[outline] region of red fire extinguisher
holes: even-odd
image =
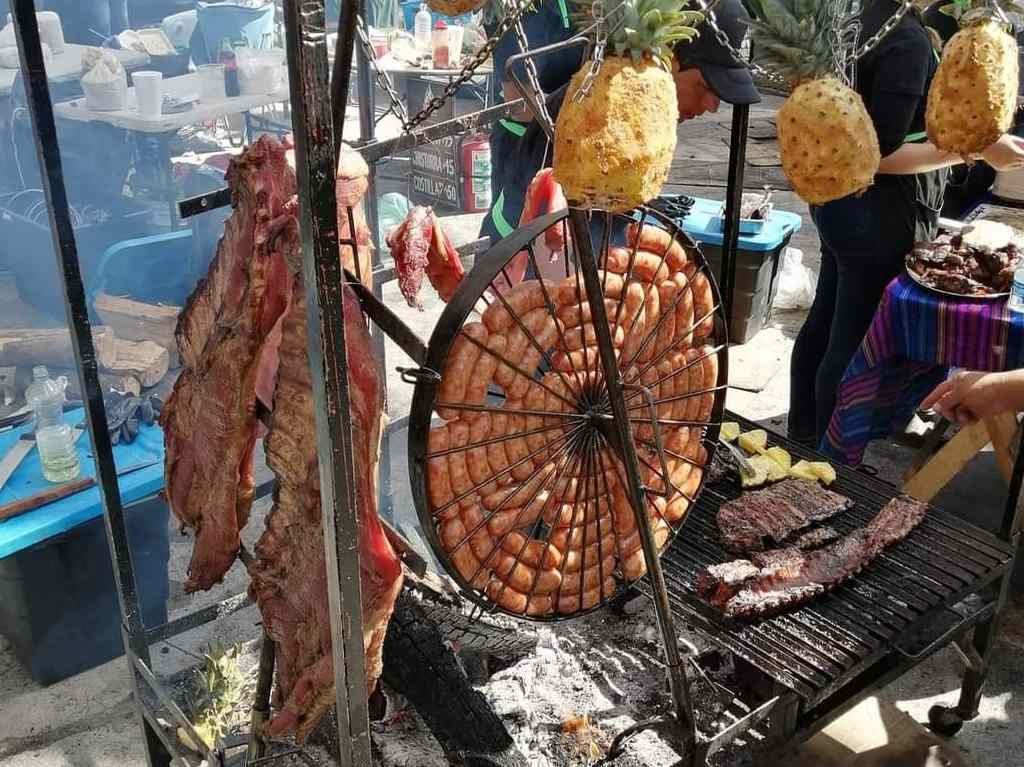
[[[488,133],[482,132],[469,135],[461,143],[461,155],[463,211],[468,212],[484,212],[490,209],[492,201],[491,176],[491,153]]]

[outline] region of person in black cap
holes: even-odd
[[[490,236],[492,243],[508,235],[518,225],[527,187],[537,172],[551,162],[551,145],[540,126],[527,114],[520,114],[513,120],[503,120],[494,126],[491,136],[492,188],[492,207],[483,221],[481,236]],[[760,98],[748,68],[720,43],[708,24],[702,22],[695,40],[677,45],[673,65],[680,122],[717,110],[721,101],[741,105],[757,103]],[[570,79],[582,64],[582,46],[551,56],[534,59],[542,89],[548,94],[547,105],[552,118],[556,119]],[[569,39],[574,35],[563,0],[543,0],[536,12],[524,16],[524,26],[531,48]],[[734,49],[739,49],[746,33],[748,19],[739,0],[719,0],[714,10],[718,25],[726,34]],[[517,51],[514,35],[510,33],[495,54],[495,72],[502,76],[507,59]],[[518,98],[518,91],[510,81],[502,88],[505,99]],[[525,72],[517,74],[525,83]]]

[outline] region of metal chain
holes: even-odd
[[[717,40],[734,58],[738,62],[750,69],[752,73],[767,80],[775,82],[785,82],[785,78],[777,72],[770,71],[755,63],[746,61],[742,55],[732,44],[728,37],[718,24],[713,9],[714,1],[710,2],[706,0],[695,0],[701,11],[705,16],[705,21],[715,34]],[[912,0],[904,0],[902,5],[875,34],[870,37],[858,48],[854,52],[851,60],[845,63],[850,66],[875,48],[900,22],[906,14],[913,6]],[[859,14],[859,3],[854,3],[858,8]]]
[[[510,10],[500,21],[494,34],[460,72],[458,76],[448,84],[440,96],[434,97],[429,101],[426,107],[403,124],[403,131],[408,133],[426,120],[445,104],[468,81],[473,77],[477,69],[486,62],[502,38],[519,20],[523,14],[534,4],[535,0],[514,0],[509,4]]]
[[[362,15],[357,15],[357,32],[360,42],[363,47],[366,60],[370,63],[377,84],[387,94],[390,104],[388,111],[392,112],[405,124],[409,119],[406,106],[395,89],[388,73],[380,68],[377,63],[375,54],[372,47]]]
[[[830,20],[829,29],[829,42],[833,57],[833,69],[843,83],[852,89],[856,82],[856,68],[853,54],[857,48],[861,25],[859,17],[860,11],[860,0],[828,0],[827,12]]]
[[[604,5],[602,0],[594,0],[591,7],[591,14],[595,28],[595,40],[591,60],[591,66],[584,78],[575,96],[575,101],[580,101],[588,95],[602,64],[607,42],[607,27],[603,9]]]
[[[877,46],[901,21],[904,17],[913,7],[913,2],[910,0],[904,0],[903,4],[882,26],[875,34],[870,37],[858,48],[854,54],[854,59],[857,61]]]
[[[547,107],[545,95],[540,85],[535,63],[532,58],[526,58],[524,63],[528,81],[533,93],[536,105],[539,112],[538,118],[549,129],[545,131],[548,136],[553,135],[554,129],[554,124]],[[529,43],[522,22],[521,18],[517,18],[513,27],[521,53],[527,53],[529,49]]]

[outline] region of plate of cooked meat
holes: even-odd
[[[1012,286],[1014,270],[1024,267],[1024,252],[1021,248],[1017,230],[1000,223],[983,221],[971,225],[958,232],[944,232],[930,243],[918,243],[905,260],[908,275],[924,288],[943,295],[961,299],[998,300],[1008,296]]]

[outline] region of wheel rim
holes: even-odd
[[[646,572],[619,454],[582,280],[568,232],[567,210],[532,221],[492,247],[477,262],[441,316],[428,345],[425,375],[417,376],[409,427],[409,466],[414,500],[425,536],[438,559],[471,601],[488,610],[540,621],[576,617],[599,608]],[[645,482],[645,505],[661,551],[668,547],[704,487],[705,468],[712,458],[724,407],[727,366],[726,324],[717,285],[700,250],[669,218],[646,207],[627,217],[598,212],[591,215],[594,242],[635,444]],[[686,256],[681,262],[673,245],[655,252],[617,242],[629,223],[666,229]],[[551,243],[544,233],[561,229],[560,279],[517,280],[524,261],[537,274]]]

